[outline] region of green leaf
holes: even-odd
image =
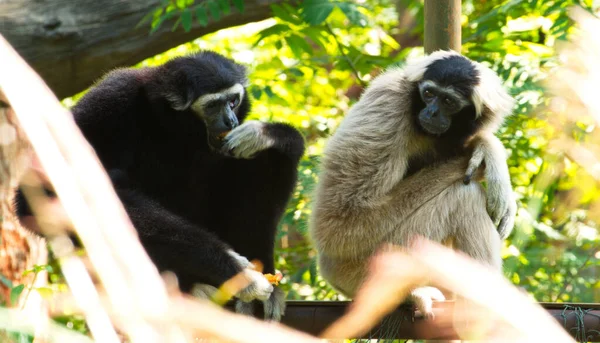
[[[364,28],[367,24],[367,19],[362,13],[358,11],[357,7],[354,3],[343,2],[336,5],[341,9],[352,24],[357,25]]]
[[[277,4],[271,4],[270,6],[274,16],[283,20],[291,23],[296,25],[300,25],[304,22],[299,18],[293,15],[281,6]]]
[[[196,16],[197,20],[201,26],[206,27],[208,24],[209,19],[208,17],[206,8],[202,6],[196,8]]]
[[[150,32],[150,34],[151,34],[157,31],[160,26],[163,22],[168,20],[172,18],[175,14],[176,12],[177,11],[173,10],[169,12],[168,12],[157,19],[156,22],[153,22],[153,26]]]
[[[296,68],[289,68],[287,71],[291,74],[295,76],[301,77],[305,75],[304,74],[300,69]]]
[[[224,15],[227,15],[231,13],[231,8],[229,2],[229,0],[219,0],[218,3],[221,10]]]
[[[244,12],[244,0],[233,0],[233,4],[241,14],[242,13]]]
[[[173,25],[171,29],[171,32],[174,32],[177,28],[181,22],[181,18],[178,18]]]
[[[4,275],[0,274],[0,282],[6,286],[6,287],[11,288],[13,287],[13,285],[12,281],[5,277]]]
[[[318,25],[325,21],[331,13],[335,7],[335,5],[327,0],[306,0],[303,4],[302,19],[303,17],[304,21],[312,25]]]
[[[23,284],[19,284],[21,285],[16,286],[11,289],[10,298],[12,304],[15,304],[18,300],[19,297],[23,291],[25,287],[25,285]]]
[[[185,8],[182,12],[181,17],[181,23],[185,31],[185,32],[189,32],[191,30],[192,26],[192,13],[190,9],[189,8]]]
[[[305,27],[307,28],[303,28],[300,32],[304,34],[310,38],[313,42],[321,47],[321,48],[325,49],[327,38],[325,35],[328,34],[327,31],[321,28],[317,27]]]
[[[218,21],[221,17],[221,12],[218,4],[214,1],[210,1],[206,2],[207,5],[210,13],[212,17],[215,21]]]
[[[264,91],[268,98],[272,98],[274,95],[274,94],[270,86],[266,86],[264,89]]]
[[[303,51],[309,53],[307,54],[312,54],[313,50],[311,46],[304,39],[298,35],[295,35],[295,34],[284,38],[286,41],[288,45],[291,49],[295,56],[300,59],[302,57],[302,53]]]
[[[53,296],[53,291],[51,288],[45,287],[39,287],[34,289],[39,293],[42,298],[47,299]]]
[[[255,47],[260,41],[269,36],[274,35],[282,35],[284,32],[291,31],[291,28],[286,24],[276,24],[263,30],[259,32],[259,37],[258,39],[254,44]]]
[[[262,91],[259,87],[253,86],[250,90],[251,93],[254,98],[257,99],[257,100],[261,98],[262,92]]]

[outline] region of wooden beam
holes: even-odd
[[[447,327],[439,327],[439,323],[435,326],[433,321],[424,319],[415,315],[411,306],[402,305],[398,310],[389,315],[378,325],[362,338],[379,339],[423,339],[428,340],[439,339],[443,340],[464,339],[469,339],[469,337],[459,337],[450,323]],[[322,331],[345,313],[350,302],[344,301],[288,301],[285,315],[282,320],[284,324],[301,331],[314,335],[319,335]],[[564,303],[540,303],[540,305],[564,327],[566,331],[578,341],[593,342],[600,342],[600,304]],[[434,303],[434,309],[445,310],[450,310],[454,304],[452,301]]]
[[[454,50],[460,53],[461,47],[461,0],[425,0],[424,9],[425,22],[424,33],[424,43],[425,53],[428,54],[437,50]]]

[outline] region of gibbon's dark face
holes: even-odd
[[[183,101],[175,102],[175,108],[179,110],[190,110],[202,120],[206,126],[208,143],[212,149],[219,150],[223,143],[222,138],[245,118],[249,110],[250,104],[245,92],[246,76],[246,71],[244,67],[221,55],[210,51],[204,51],[193,55],[178,58],[168,62],[167,68],[171,68],[177,77],[172,79],[182,80],[177,87],[179,94],[185,94]]]
[[[475,122],[475,112],[471,97],[474,88],[478,82],[478,73],[473,64],[461,56],[454,56],[438,60],[429,65],[423,76],[423,80],[418,83],[418,90],[421,104],[417,118],[417,122],[421,129],[429,134],[438,136],[447,133],[455,126],[468,124],[469,120]]]
[[[239,82],[229,87],[221,90],[215,93],[211,93],[200,96],[191,106],[192,110],[202,118],[206,124],[208,135],[208,144],[214,149],[218,150],[222,145],[222,138],[230,131],[239,125],[238,113],[245,95],[244,88]]]

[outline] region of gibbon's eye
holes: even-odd
[[[432,92],[428,90],[424,90],[423,95],[426,99],[430,99],[434,96]]]
[[[452,98],[446,97],[445,97],[443,101],[446,106],[450,107],[454,106],[454,100],[450,99]]]
[[[233,109],[238,106],[240,102],[239,97],[237,97],[234,99],[229,101],[229,103],[228,103],[230,108]]]

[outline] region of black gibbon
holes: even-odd
[[[287,124],[244,121],[250,110],[250,102],[246,91],[247,77],[244,67],[214,52],[204,51],[184,57],[175,58],[160,66],[137,69],[120,69],[110,72],[86,93],[72,109],[75,121],[107,170],[148,254],[160,270],[170,270],[176,274],[182,291],[207,296],[226,281],[241,271],[253,282],[237,295],[236,311],[251,312],[253,300],[264,301],[265,318],[279,321],[285,306],[283,291],[269,283],[261,273],[248,268],[251,260],[259,260],[264,266],[263,273],[274,273],[274,243],[277,226],[295,186],[299,161],[304,152],[304,139],[297,130]],[[29,214],[25,204],[19,200],[20,216]]]
[[[407,247],[417,234],[439,243],[452,240],[454,248],[501,271],[500,242],[512,231],[517,205],[512,192],[504,148],[494,134],[513,107],[514,101],[503,88],[499,79],[493,71],[454,52],[439,51],[411,63],[402,68],[393,68],[374,79],[359,100],[350,110],[326,146],[313,205],[310,232],[318,252],[320,270],[324,278],[345,295],[353,297],[364,280],[368,258],[385,242]],[[442,293],[431,287],[419,287],[410,294],[418,309],[426,316],[431,316],[432,300],[444,300]],[[469,181],[472,177],[480,179],[482,162],[486,164],[484,175],[488,184],[487,195],[479,183]]]

